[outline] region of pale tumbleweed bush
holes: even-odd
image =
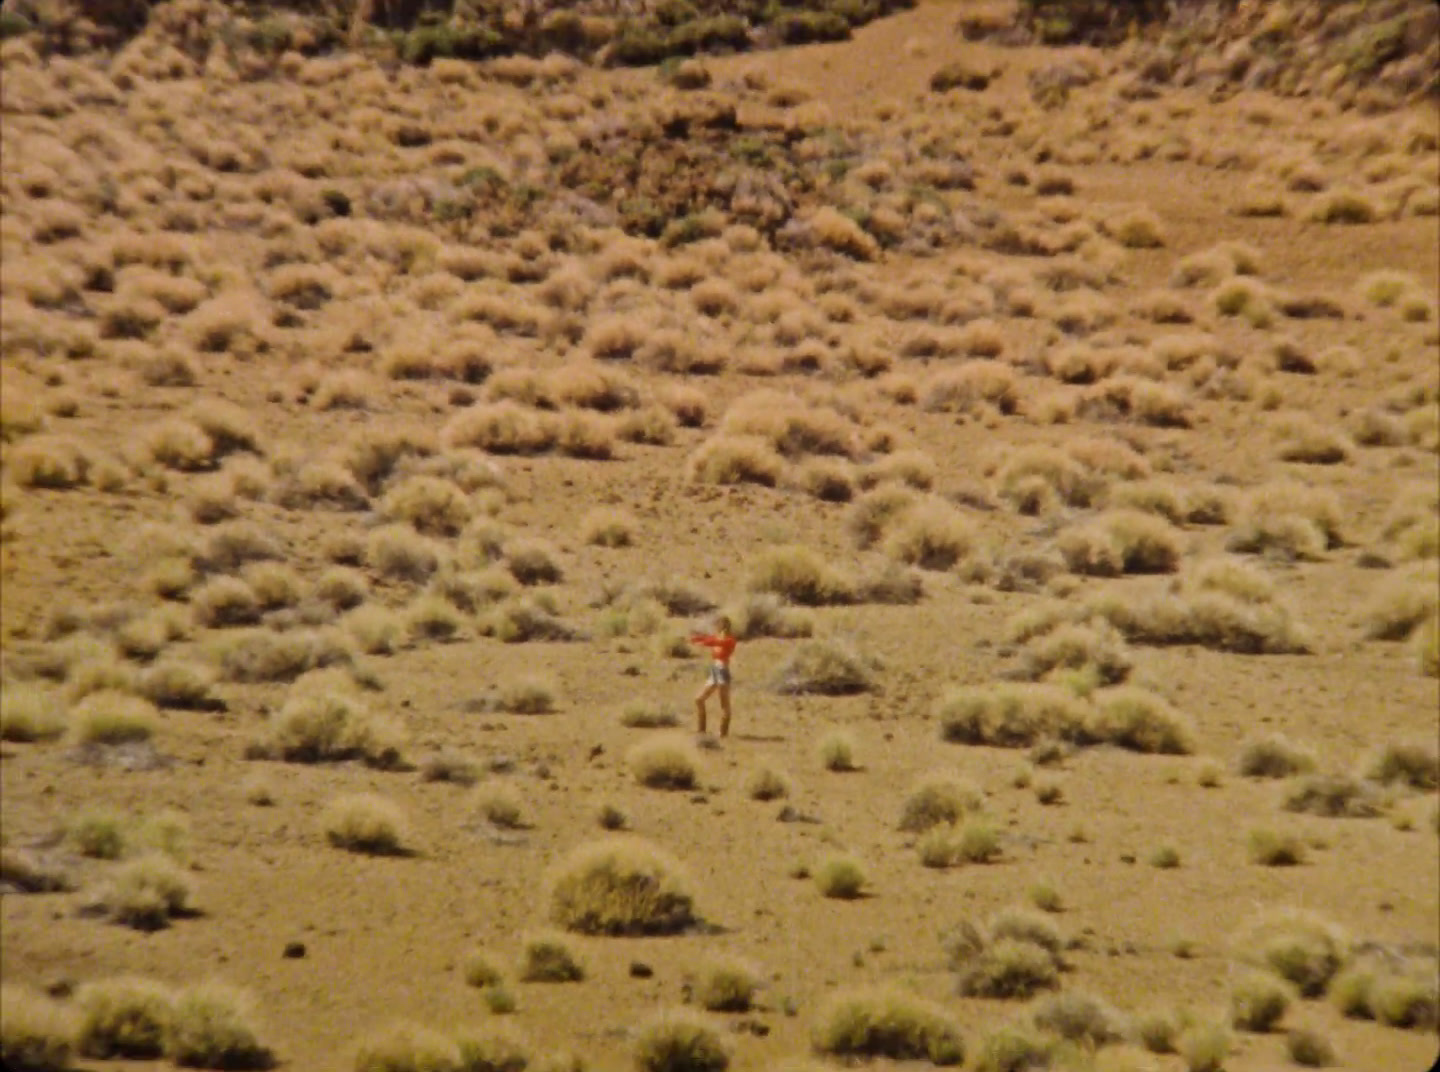
[[[854,857],[844,854],[833,854],[822,860],[814,869],[814,878],[817,888],[824,897],[851,901],[861,896],[867,883],[862,865]]]
[[[77,1020],[74,1010],[41,992],[15,984],[0,985],[0,1064],[17,1072],[67,1072],[71,1067],[77,1032]]]
[[[76,1036],[76,1046],[80,1053],[88,1057],[147,1059],[161,1056],[172,1021],[175,997],[169,988],[153,980],[132,976],[86,983],[76,992],[75,1005],[80,1021]]]
[[[626,758],[637,781],[650,788],[667,789],[692,789],[699,783],[699,752],[685,735],[677,733],[662,733],[651,736],[632,747]]]
[[[692,990],[693,998],[701,1007],[712,1012],[748,1012],[761,983],[761,976],[757,969],[747,961],[733,956],[715,956],[707,959],[700,967],[693,982]]]
[[[687,1009],[674,1009],[658,1013],[637,1031],[634,1049],[634,1064],[638,1072],[724,1072],[730,1064],[730,1048],[720,1031],[710,1021],[699,1014]]]
[[[351,793],[334,798],[325,808],[322,823],[327,840],[334,846],[354,852],[375,855],[403,855],[409,851],[406,843],[409,837],[408,824],[400,808],[385,797],[371,793]]]
[[[941,1067],[957,1066],[965,1060],[965,1046],[959,1025],[943,1007],[904,990],[892,987],[866,987],[840,991],[833,995],[819,1012],[811,1033],[812,1045],[817,1053],[827,1056],[858,1058],[886,1057],[895,1060],[922,1060]]]
[[[618,835],[579,846],[554,868],[550,876],[550,919],[559,926],[580,933],[618,935],[661,934],[683,930],[696,921],[694,897],[679,861],[646,840]]]
[[[207,982],[180,992],[175,999],[165,1038],[165,1052],[180,1066],[207,1069],[267,1069],[274,1063],[271,1050],[261,1042],[253,1024],[253,999],[245,992],[218,982]]]

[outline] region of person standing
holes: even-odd
[[[728,617],[722,616],[717,619],[715,634],[696,633],[690,636],[691,642],[704,647],[710,651],[712,658],[705,685],[696,697],[697,732],[705,734],[707,726],[707,702],[711,695],[718,693],[721,710],[720,737],[728,736],[731,720],[731,682],[730,661],[737,644]]]

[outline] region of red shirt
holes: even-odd
[[[695,634],[690,638],[692,642],[709,648],[715,661],[720,664],[728,667],[729,662],[737,644],[736,638],[730,635],[715,635]]]

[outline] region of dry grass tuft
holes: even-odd
[[[1315,756],[1310,750],[1295,744],[1280,734],[1274,733],[1261,738],[1249,740],[1243,743],[1237,765],[1239,773],[1247,777],[1266,778],[1286,778],[1296,774],[1308,773],[1315,768]]]
[[[1088,706],[1071,692],[1058,686],[1041,684],[1020,684],[991,687],[958,687],[947,690],[936,704],[935,711],[942,739],[954,743],[1008,747],[1026,747],[1046,739],[1069,740],[1083,739],[1090,714]]]
[[[69,1007],[38,991],[16,984],[4,984],[0,989],[0,1064],[17,1072],[67,1072],[71,1065],[78,1025],[75,1012]]]
[[[315,690],[293,693],[271,717],[259,744],[258,754],[298,763],[340,762],[357,758],[375,768],[392,769],[402,764],[403,729],[387,717],[374,713],[359,699],[340,692]]]
[[[1312,998],[1323,994],[1331,981],[1350,957],[1350,941],[1339,928],[1315,914],[1295,910],[1278,910],[1263,914],[1246,927],[1236,939],[1237,952],[1242,960],[1270,970],[1297,987],[1302,997]]]
[[[833,995],[819,1012],[811,1034],[812,1045],[818,1054],[844,1058],[868,1058],[881,1057],[897,1060],[921,1060],[942,1067],[956,1066],[964,1062],[965,1046],[959,1026],[944,1008],[907,991],[893,987],[867,987],[843,990]]]
[[[5,681],[0,692],[0,740],[25,743],[51,741],[61,736],[65,730],[65,716],[56,696],[36,685],[23,682]]]
[[[693,483],[729,485],[744,483],[753,483],[772,488],[779,483],[785,464],[783,459],[767,440],[758,436],[732,436],[726,435],[709,439],[692,453],[686,462],[686,478]]]
[[[273,1066],[274,1058],[270,1049],[261,1042],[253,1025],[253,999],[245,992],[218,982],[207,982],[180,992],[176,997],[166,1035],[165,1052],[179,1066],[206,1069],[267,1069]]]
[[[762,978],[758,970],[747,961],[734,956],[716,956],[707,959],[700,967],[692,986],[693,999],[703,1008],[712,1012],[745,1012],[751,1009],[754,998],[762,983]]]
[[[155,981],[135,976],[126,976],[84,984],[75,995],[75,1004],[80,1020],[75,1039],[77,1049],[85,1056],[99,1058],[153,1059],[164,1054],[164,1042],[172,1024],[175,996],[170,989]]]
[[[1059,548],[1072,572],[1097,576],[1118,576],[1125,573],[1157,573],[1174,572],[1178,567],[1182,551],[1180,535],[1164,518],[1133,510],[1111,510],[1078,528],[1067,529],[1058,540]]]
[[[108,689],[102,689],[85,696],[71,711],[69,723],[69,737],[75,744],[108,746],[141,743],[151,740],[158,726],[158,711],[152,703],[140,697]]]
[[[1023,999],[1058,985],[1060,937],[1054,925],[1041,915],[1020,910],[1009,910],[999,914],[983,929],[964,922],[946,940],[946,949],[951,967],[956,973],[957,990],[962,996],[1007,999]]]
[[[587,934],[624,935],[661,934],[681,931],[695,922],[694,899],[679,863],[666,852],[640,838],[617,836],[581,845],[560,862],[550,876],[550,919],[565,929]]]
[[[1303,842],[1297,836],[1281,834],[1271,830],[1258,828],[1250,831],[1248,838],[1248,849],[1250,858],[1253,863],[1263,866],[1294,866],[1304,863],[1306,854]]]
[[[627,761],[637,782],[650,788],[677,790],[693,789],[699,781],[699,753],[686,735],[677,733],[665,733],[652,736],[634,745],[627,755]]]
[[[948,570],[969,554],[975,542],[974,528],[965,516],[942,499],[925,500],[906,510],[888,527],[885,543],[885,552],[898,561],[927,570]]]
[[[831,566],[813,550],[803,545],[796,544],[767,549],[752,559],[746,586],[752,592],[775,594],[800,605],[817,606],[851,603],[855,597],[855,584],[851,579]]]
[[[1383,810],[1383,802],[1373,785],[1347,774],[1335,773],[1325,774],[1306,775],[1285,794],[1284,807],[1289,811],[1331,817],[1367,818],[1379,816]]]
[[[637,1031],[634,1052],[634,1065],[638,1072],[724,1072],[730,1064],[730,1048],[719,1031],[709,1020],[690,1010],[674,1009],[656,1015]]]
[[[1440,783],[1440,761],[1433,743],[1417,742],[1387,743],[1369,760],[1365,777],[1382,785],[1400,784],[1421,792],[1434,791]]]
[[[371,793],[353,793],[336,797],[326,806],[322,819],[325,835],[330,844],[348,851],[372,855],[409,855],[406,843],[409,837],[408,824],[401,809],[387,798]]]
[[[577,955],[573,944],[561,933],[545,933],[528,937],[524,942],[519,977],[522,981],[551,983],[578,982],[585,978],[586,972]]]
[[[804,639],[781,664],[776,673],[776,685],[779,691],[786,694],[824,695],[828,696],[851,695],[871,691],[877,687],[876,675],[881,666],[876,658],[862,651],[852,642],[838,638]]]
[[[968,779],[953,773],[937,773],[922,779],[904,802],[899,827],[903,831],[921,833],[937,825],[957,823],[966,813],[978,809],[982,798],[979,789]]]

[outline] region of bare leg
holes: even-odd
[[[697,695],[695,699],[697,722],[697,732],[702,734],[706,732],[707,720],[706,701],[718,687],[712,684],[707,684]]]
[[[718,691],[722,713],[720,732],[722,738],[728,736],[731,719],[730,684],[725,684],[718,687]]]

